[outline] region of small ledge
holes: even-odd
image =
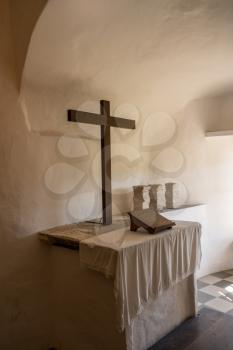
[[[211,137],[229,136],[233,136],[233,130],[224,130],[222,131],[216,131],[206,132],[205,136],[208,138]]]
[[[201,206],[205,206],[205,204],[203,203],[199,203],[197,204],[190,204],[182,206],[175,208],[167,209],[169,208],[164,209],[161,211],[159,212],[162,214],[168,212],[173,212],[175,211],[188,209],[197,207]]]

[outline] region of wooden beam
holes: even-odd
[[[103,219],[103,224],[108,225],[112,223],[112,199],[111,176],[111,140],[110,131],[111,127],[114,127],[128,129],[134,129],[136,128],[134,120],[114,117],[110,116],[110,102],[105,100],[100,100],[100,114],[91,113],[87,112],[70,109],[68,111],[68,122],[76,122],[88,124],[97,125],[101,127],[101,152],[102,174],[102,197]]]
[[[108,116],[108,117],[101,113],[101,115],[93,113],[86,112],[73,110],[68,110],[68,121],[71,122],[76,122],[90,124],[98,125],[128,129],[134,129],[136,128],[135,124],[135,120],[120,118]]]
[[[101,125],[101,151],[102,173],[102,197],[103,219],[103,224],[106,225],[112,224],[112,198],[111,175],[111,142],[110,127],[107,122],[107,125]],[[105,118],[108,119],[110,114],[110,105],[109,101],[101,100],[100,103],[101,115],[104,115]]]

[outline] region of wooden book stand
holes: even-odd
[[[145,209],[143,210],[136,210],[128,213],[130,217],[130,223],[131,221],[130,230],[133,231],[137,231],[138,228],[142,227],[146,230],[151,234],[157,233],[164,230],[168,229],[175,225],[175,222],[165,218],[156,211],[153,209]]]

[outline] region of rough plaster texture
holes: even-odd
[[[47,316],[49,312],[49,295],[48,291],[49,281],[48,250],[40,245],[35,237],[31,236],[32,232],[36,230],[38,226],[46,226],[46,222],[41,220],[41,215],[38,209],[38,200],[41,195],[41,186],[38,180],[46,162],[46,158],[40,144],[40,140],[31,136],[26,128],[22,111],[19,103],[18,84],[18,78],[15,67],[14,42],[12,35],[11,18],[9,1],[2,0],[0,4],[1,29],[0,34],[0,113],[1,117],[0,140],[0,252],[1,259],[0,270],[0,284],[1,288],[0,297],[0,348],[5,350],[18,349],[25,350],[38,349],[46,349],[48,341],[49,320]]]
[[[37,1],[25,0],[21,1],[9,0],[10,7],[11,27],[12,32],[14,40],[15,63],[16,71],[16,75],[19,88],[21,83],[21,78],[27,53],[28,46],[30,41],[32,32],[37,21],[47,1],[48,0],[35,0]]]
[[[119,130],[112,130],[114,212],[129,210],[132,197],[127,190],[133,185],[170,182],[177,182],[180,186],[180,202],[206,202],[209,206],[208,215],[210,240],[216,255],[209,257],[214,270],[232,266],[233,262],[231,251],[231,232],[233,225],[226,217],[224,195],[220,202],[215,195],[215,187],[221,187],[223,193],[231,193],[233,186],[226,185],[225,173],[213,172],[210,180],[210,146],[204,135],[206,130],[233,129],[231,114],[232,106],[231,102],[233,74],[231,67],[233,52],[231,40],[233,29],[231,17],[233,2],[228,0],[220,1],[204,0],[196,1],[186,0],[164,1],[159,0],[143,2],[134,0],[116,2],[101,0],[95,2],[80,0],[71,0],[66,3],[60,0],[50,0],[36,26],[28,52],[21,89],[21,100],[28,129],[50,142],[58,142],[53,160],[58,171],[53,171],[52,161],[47,171],[52,184],[46,183],[47,195],[60,203],[66,203],[65,220],[69,221],[98,216],[100,212],[100,173],[99,128],[71,125],[66,122],[66,109],[71,107],[94,112],[99,112],[98,100],[102,98],[111,100],[113,115],[128,116],[137,120],[137,130],[126,134]],[[85,181],[81,180],[64,196],[58,195],[71,175],[64,170],[63,162],[73,166],[86,174]],[[227,143],[216,141],[214,156],[218,167],[218,158],[225,162],[224,152],[231,152]],[[74,137],[83,137],[80,152],[74,159]],[[225,237],[221,253],[217,250],[219,233]],[[211,225],[218,210],[222,213],[217,224]],[[232,162],[225,163],[225,170],[231,172]],[[63,149],[62,134],[73,137],[67,138]]]
[[[233,7],[231,0],[218,1],[206,0],[195,1],[171,0],[151,0],[144,2],[133,0],[115,2],[103,0],[95,1],[69,0],[68,4],[61,0],[50,0],[36,28],[29,50],[24,79],[30,84],[52,88],[51,95],[55,89],[63,95],[66,90],[67,103],[76,105],[87,99],[109,98],[116,105],[125,101],[140,107],[145,111],[164,111],[172,114],[186,105],[189,101],[226,87],[231,81],[233,73],[228,69],[232,58],[231,33],[233,29],[231,18]],[[44,127],[47,119],[44,113],[41,117]],[[49,92],[41,89],[41,99]],[[33,119],[34,123],[38,120],[38,113]],[[56,105],[55,112],[60,108]]]
[[[80,128],[67,125],[65,110],[69,107],[98,111],[98,100],[102,98],[111,100],[113,112],[137,119],[137,132],[126,134],[118,130],[112,132],[114,162],[113,160],[114,212],[129,209],[132,198],[126,191],[130,186],[151,183],[178,182],[182,184],[184,201],[207,203],[207,216],[209,241],[212,247],[208,254],[210,272],[232,267],[232,237],[233,225],[231,210],[233,204],[232,161],[232,139],[212,139],[207,141],[204,137],[204,130],[233,129],[232,114],[233,49],[232,44],[233,23],[232,18],[233,3],[229,0],[173,0],[125,1],[50,0],[38,22],[33,34],[26,60],[20,97],[18,89],[25,51],[29,37],[28,31],[35,19],[36,7],[32,6],[31,10],[20,1],[21,7],[12,7],[15,3],[5,0],[1,2],[0,65],[1,80],[0,179],[1,264],[0,269],[1,293],[0,300],[0,347],[4,349],[43,349],[54,341],[53,334],[61,336],[60,329],[66,326],[57,319],[53,332],[49,324],[52,319],[48,317],[50,296],[57,294],[58,303],[50,308],[62,318],[68,299],[66,293],[57,289],[60,268],[69,264],[69,254],[62,250],[50,256],[50,250],[40,245],[32,234],[38,230],[84,218],[87,213],[91,217],[99,214],[100,192],[99,184],[100,170],[98,131],[92,128]],[[63,163],[70,165],[85,173],[85,177],[65,194],[58,191],[63,189],[72,171],[66,172],[63,166],[56,179],[57,189],[51,186],[51,166]],[[73,137],[70,141],[61,137],[63,133],[74,136],[85,135],[77,155]],[[19,20],[18,10],[33,11],[34,15],[24,17],[24,21]],[[71,289],[78,288],[72,273],[66,276]],[[67,319],[72,320],[72,313],[67,312]],[[38,9],[42,8],[43,2],[37,2]],[[64,334],[70,335],[69,324]],[[49,287],[52,276],[54,289]],[[24,38],[22,45],[18,38]]]

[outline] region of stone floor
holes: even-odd
[[[208,308],[233,316],[233,268],[232,270],[228,270],[211,274],[204,277],[198,280],[198,291],[199,309],[200,311],[203,307]]]
[[[233,269],[208,275],[198,280],[199,316],[191,318],[182,324],[152,347],[149,350],[233,350]]]
[[[203,307],[198,317],[191,318],[182,324],[152,347],[151,346],[150,350],[233,350],[233,318],[231,315],[214,310],[209,308]]]

